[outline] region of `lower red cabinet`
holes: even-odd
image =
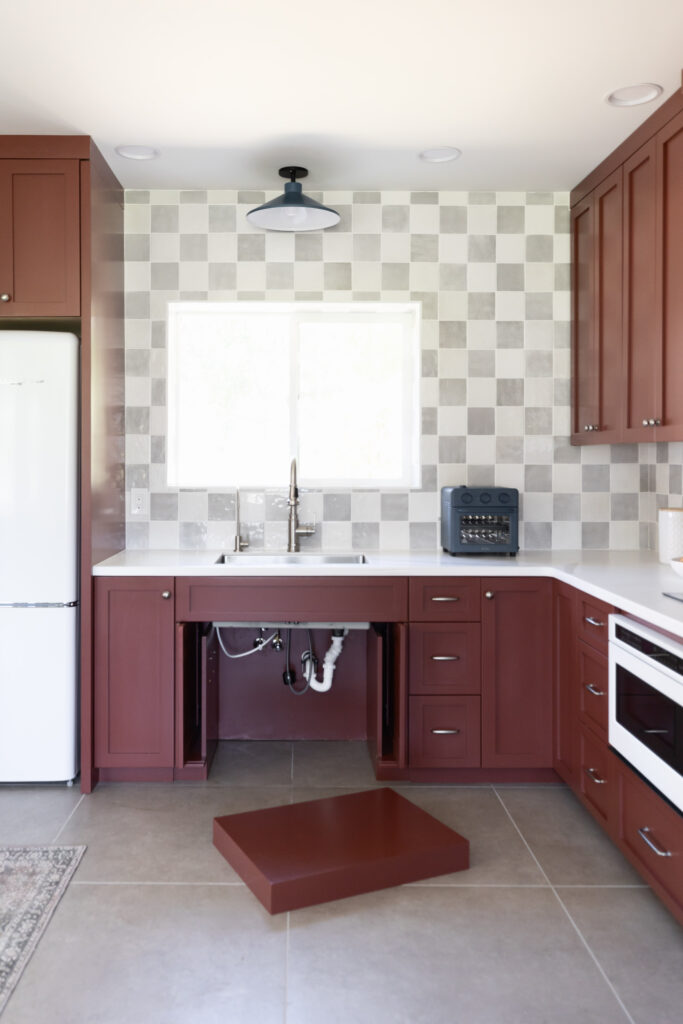
[[[604,827],[609,831],[612,825],[615,787],[611,761],[606,743],[583,726],[579,728],[579,775],[577,781],[577,793],[584,804]]]
[[[614,755],[611,755],[616,779],[616,839],[623,852],[683,924],[683,817]]]
[[[480,692],[481,660],[480,626],[478,622],[455,622],[451,623],[431,623],[411,624],[409,631],[410,654],[409,659],[410,687],[411,693],[428,695],[447,694],[476,694]]]
[[[108,578],[95,579],[95,660],[94,683],[95,763],[97,768],[173,768],[174,761],[174,578]]]
[[[480,767],[480,698],[476,696],[438,696],[422,697],[410,697],[409,706],[409,745],[411,766],[423,768],[447,768]]]

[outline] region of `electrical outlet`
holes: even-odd
[[[130,507],[131,515],[138,516],[149,516],[149,493],[147,489],[141,488],[131,488],[130,497]]]

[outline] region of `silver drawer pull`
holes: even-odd
[[[594,783],[599,784],[605,784],[607,780],[599,776],[594,768],[588,768],[583,769],[587,775]]]
[[[591,616],[589,616],[584,618],[584,621],[589,624],[596,627],[604,627],[605,623],[602,621],[598,620]]]
[[[596,696],[601,697],[606,695],[604,691],[599,690],[594,684],[590,683],[588,684],[584,684],[584,688],[591,694]]]
[[[435,596],[430,599],[434,602],[455,602],[459,601],[459,597],[453,596]]]
[[[459,656],[445,655],[431,655],[431,660],[439,662],[445,662],[458,661],[460,660]]]
[[[442,729],[434,728],[436,729],[431,729],[431,733],[435,735],[456,735],[462,731],[458,729],[440,728]]]
[[[644,732],[646,734],[656,734],[665,735],[670,731],[667,729],[645,729]]]
[[[638,834],[652,851],[658,856],[663,857],[668,857],[672,856],[671,852],[663,849],[654,841],[650,838],[651,832],[649,827],[644,826],[644,827],[638,829]]]

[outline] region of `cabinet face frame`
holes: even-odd
[[[656,135],[657,199],[657,260],[656,275],[658,330],[659,335],[657,378],[659,387],[655,414],[661,419],[661,426],[655,429],[655,440],[681,440],[683,436],[683,403],[681,399],[681,383],[683,379],[683,217],[683,111]]]

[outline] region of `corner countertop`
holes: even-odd
[[[276,565],[268,562],[267,553],[263,553],[263,565],[247,566],[216,564],[222,552],[218,550],[142,550],[126,549],[97,564],[93,569],[93,576],[180,576],[232,578],[248,576],[289,577],[311,576],[328,578],[356,576],[545,576],[565,582],[630,614],[644,619],[654,626],[683,637],[683,602],[663,596],[664,592],[683,594],[683,581],[670,566],[659,562],[655,553],[647,551],[550,551],[519,552],[516,556],[451,556],[443,552],[369,552],[364,564],[324,565]]]

